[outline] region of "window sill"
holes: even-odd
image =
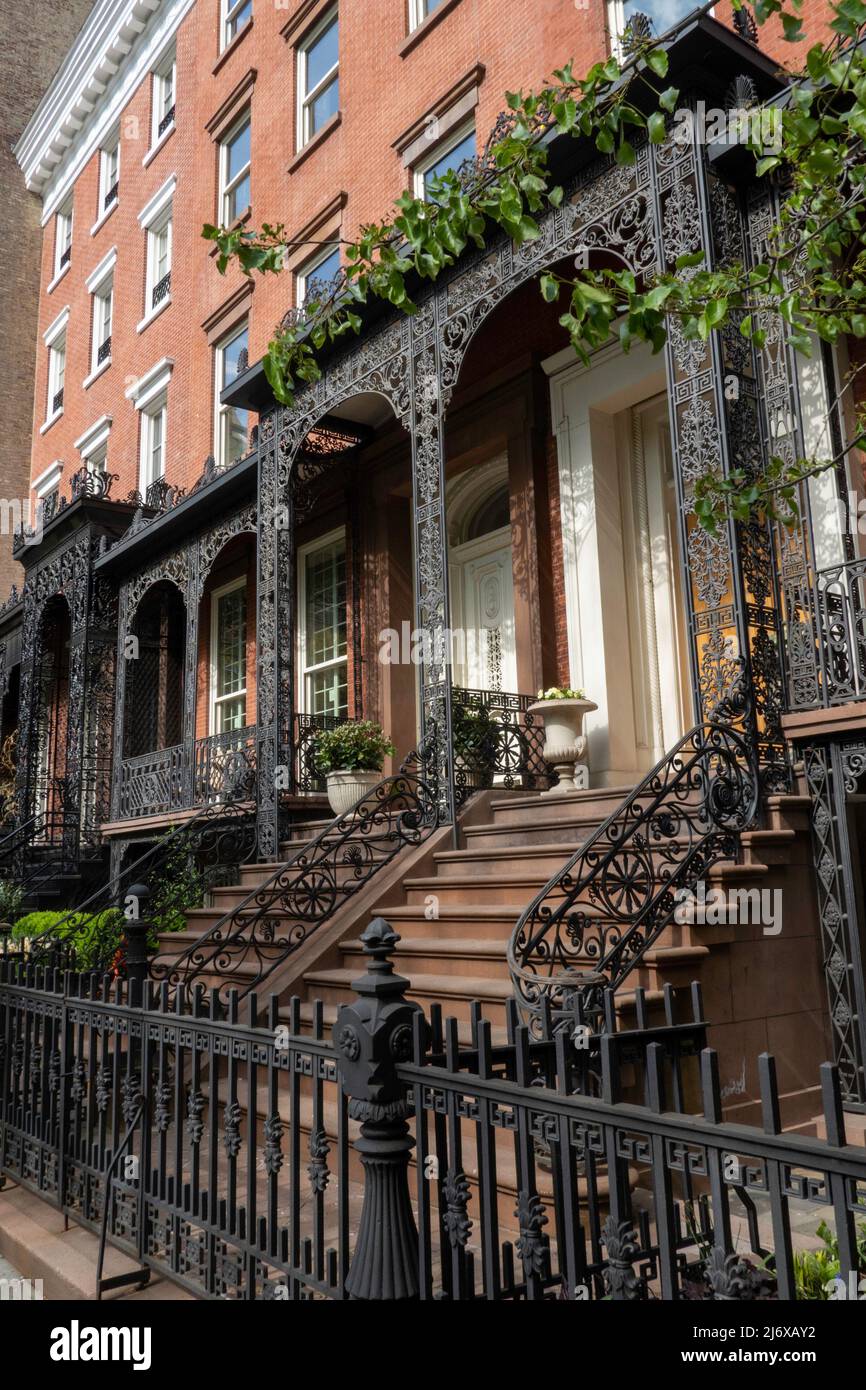
[[[119,199],[115,198],[108,208],[101,214],[91,228],[90,233],[91,237],[95,236],[114,213],[119,203]]]
[[[140,334],[157,318],[169,307],[172,301],[171,295],[167,295],[159,304],[143,317],[136,327],[136,333]]]
[[[441,20],[459,4],[461,0],[442,0],[442,3],[417,26],[412,30],[398,47],[398,55],[404,59],[431,31]]]
[[[82,384],[83,389],[87,389],[110,367],[112,359],[110,355],[92,371],[84,380]]]
[[[39,435],[44,435],[63,415],[63,410],[62,408],[47,419],[40,428]]]
[[[287,167],[287,172],[291,174],[320,146],[341,123],[341,113],[338,109],[320,129],[296,154]]]
[[[71,267],[71,260],[68,260],[49,283],[46,288],[46,294],[51,294],[67,273]]]
[[[171,123],[148,151],[142,160],[143,167],[147,167],[167,142],[176,129],[176,125],[174,121]]]
[[[254,16],[250,16],[245,24],[225,47],[220,54],[212,68],[212,75],[217,74],[235,51],[253,27]]]

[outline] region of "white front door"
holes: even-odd
[[[510,528],[506,527],[475,540],[452,548],[450,558],[452,601],[452,631],[454,635],[455,683],[469,689],[512,692],[517,689],[512,558]]]

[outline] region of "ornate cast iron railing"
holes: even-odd
[[[258,986],[407,845],[419,845],[433,833],[438,823],[438,801],[432,786],[425,778],[425,757],[422,751],[409,754],[396,774],[383,779],[366,795],[358,800],[347,814],[335,817],[312,841],[299,847],[298,851],[181,954],[171,952],[170,937],[151,964],[151,978],[171,983],[186,991],[203,979],[218,979],[222,999],[234,988],[243,997]]]
[[[459,807],[473,791],[497,786],[507,789],[539,789],[549,787],[551,779],[549,767],[543,756],[544,733],[543,722],[527,711],[536,697],[514,693],[452,687],[452,738],[454,761],[455,798]]]
[[[157,138],[161,137],[174,121],[176,108],[174,103],[161,119],[157,128]]]
[[[227,800],[255,796],[255,725],[195,740],[192,749],[185,743],[122,760],[119,772],[118,810],[120,819],[132,819],[203,806],[218,800]]]
[[[813,624],[809,623],[809,616],[804,612],[789,634],[789,659],[792,708],[828,706],[866,698],[866,559],[861,558],[824,569],[817,574],[813,594]],[[797,680],[797,674],[801,668],[809,670],[810,680]],[[818,683],[817,689],[814,677],[816,652]]]
[[[198,875],[202,897],[219,884],[235,881],[242,866],[254,857],[256,846],[254,809],[251,804],[237,801],[210,805],[182,825],[167,829],[136,858],[127,858],[114,867],[108,880],[44,932],[28,941],[28,959],[33,963],[44,961],[71,969],[75,963],[72,954],[62,941],[63,933],[73,917],[98,914],[114,908],[124,912],[130,888],[144,880],[153,891],[171,866],[183,862]],[[113,947],[109,956],[98,967],[107,970],[112,965]]]
[[[681,889],[694,890],[714,863],[739,857],[740,833],[755,822],[760,787],[755,761],[744,739],[726,724],[700,724],[687,733],[553,876],[519,918],[508,946],[508,961],[518,1000],[537,1025],[543,1003],[557,1016],[570,1011],[574,997],[579,997],[588,1013],[598,1013],[602,989],[619,987],[675,916]]]
[[[111,353],[112,338],[109,334],[99,346],[97,353],[97,365],[100,365],[110,357]]]
[[[152,308],[156,308],[170,293],[171,281],[171,271],[169,271],[153,286],[152,295]]]

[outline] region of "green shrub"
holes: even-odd
[[[59,910],[30,912],[18,919],[13,928],[13,940],[22,940],[47,935],[69,944],[73,949],[75,967],[82,970],[108,969],[121,942],[124,920],[122,912],[118,909],[109,909],[98,913],[75,913],[71,915]]]
[[[348,721],[328,730],[320,730],[316,732],[315,757],[317,769],[322,774],[341,770],[381,772],[385,756],[395,753],[395,747],[377,723],[370,721]]]
[[[452,738],[455,757],[461,758],[470,769],[485,773],[492,772],[499,743],[500,729],[485,706],[466,706],[457,704],[452,707]]]
[[[184,844],[180,842],[170,848],[160,869],[158,881],[153,887],[147,912],[154,927],[149,944],[152,950],[156,948],[158,934],[183,930],[186,925],[185,913],[188,909],[202,907],[204,900],[204,884],[202,875],[196,866]]]

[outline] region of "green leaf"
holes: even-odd
[[[649,136],[652,143],[657,144],[663,143],[666,137],[666,123],[664,115],[660,112],[655,112],[650,115],[647,125]]]
[[[669,87],[662,92],[659,98],[659,104],[667,112],[671,113],[676,109],[680,94],[679,89],[675,87]]]
[[[647,54],[647,61],[648,65],[655,74],[660,77],[666,77],[669,66],[669,61],[667,52],[660,48],[655,48]]]

